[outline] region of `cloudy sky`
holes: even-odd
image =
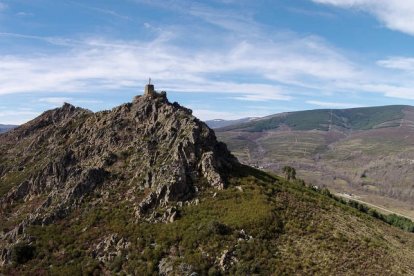
[[[285,111],[322,108],[342,108],[394,104],[414,104],[414,1],[402,0],[221,0],[189,1],[185,0],[0,0],[0,123],[20,124],[35,117],[44,111],[67,102],[96,111],[107,109],[131,100],[134,95],[140,94],[150,76],[158,89],[167,91],[170,101],[176,101],[193,109],[195,114],[203,120],[216,118],[231,119],[250,116],[262,116]]]

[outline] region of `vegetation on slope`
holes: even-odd
[[[369,215],[331,197],[324,192],[307,187],[300,181],[288,182],[280,178],[243,166],[231,177],[229,189],[217,191],[207,187],[200,192],[199,202],[177,207],[181,218],[171,223],[148,223],[135,220],[133,210],[127,201],[120,201],[110,195],[117,194],[118,186],[108,191],[109,197],[105,199],[106,205],[94,205],[94,194],[77,212],[55,224],[44,226],[31,226],[28,231],[33,243],[20,245],[15,251],[15,264],[5,268],[5,274],[27,273],[46,274],[91,274],[124,272],[137,275],[155,275],[168,268],[179,274],[196,272],[202,275],[239,274],[362,274],[408,274],[414,272],[414,240],[412,235],[391,227]],[[98,261],[96,248],[107,236],[118,236],[118,243],[129,244],[104,261]]]
[[[391,225],[399,228],[405,231],[414,233],[414,222],[409,219],[395,214],[391,214],[385,215],[378,212],[374,209],[370,208],[367,206],[361,203],[352,200],[347,202],[348,205],[364,213],[366,213]],[[337,198],[337,200],[342,200]]]
[[[386,215],[378,212],[377,210],[373,209],[362,203],[352,200],[346,200],[343,198],[335,196],[326,188],[321,189],[313,187],[311,187],[313,190],[318,191],[323,194],[341,203],[349,206],[363,213],[367,214],[388,224],[401,229],[405,231],[414,233],[414,221],[402,216],[395,214],[390,214]]]
[[[392,106],[370,107],[346,109],[329,109],[311,110],[295,112],[290,112],[256,120],[245,123],[233,125],[219,129],[219,131],[240,130],[254,132],[259,132],[278,128],[283,125],[290,127],[293,130],[321,130],[325,131],[329,130],[330,125],[341,128],[357,130],[365,130],[380,127],[383,123],[390,123],[386,126],[397,125],[393,121],[401,119],[404,117],[403,109],[407,107],[402,105],[394,105]]]

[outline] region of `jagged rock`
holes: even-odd
[[[168,257],[166,257],[162,259],[161,260],[158,265],[159,275],[165,276],[173,274],[174,268],[172,260]]]
[[[218,166],[215,163],[214,153],[212,152],[208,152],[203,155],[201,163],[202,172],[205,177],[211,184],[219,189],[223,189],[225,186],[225,184],[222,178],[219,173],[218,174],[216,167]]]
[[[5,248],[5,247],[1,249],[0,256],[0,266],[4,266],[11,258],[11,250],[9,248]]]
[[[172,222],[179,217],[179,210],[173,207],[175,202],[193,202],[202,186],[197,186],[207,181],[212,188],[223,189],[226,185],[226,173],[237,161],[223,143],[218,142],[213,131],[192,115],[192,111],[183,107],[176,103],[171,104],[164,93],[154,93],[150,95],[136,96],[132,102],[116,107],[111,110],[95,113],[65,103],[62,107],[44,113],[35,119],[9,132],[0,135],[0,151],[5,154],[0,157],[0,184],[12,187],[5,195],[0,196],[0,219],[5,222],[14,221],[13,213],[25,214],[22,220],[14,222],[14,227],[0,237],[0,245],[6,246],[6,240],[14,241],[23,234],[27,225],[36,224],[45,225],[70,215],[73,210],[86,203],[85,199],[94,194],[100,194],[99,198],[89,204],[103,204],[114,196],[127,200],[135,211],[137,219],[147,218],[154,222]],[[121,186],[125,188],[124,193],[114,194],[108,193],[107,189],[115,190]],[[24,209],[22,202],[32,205],[30,210]],[[154,212],[158,208],[164,209],[161,213]]]
[[[111,234],[113,235],[108,236],[96,245],[95,249],[92,252],[92,257],[97,259],[102,262],[105,263],[113,261],[116,257],[121,256],[123,252],[130,247],[131,243],[125,239],[120,237],[116,234]]]
[[[198,274],[195,272],[193,272],[193,267],[190,265],[186,263],[181,263],[178,267],[178,274],[181,275],[197,276]]]
[[[227,250],[224,250],[219,260],[219,264],[220,268],[223,272],[227,271],[229,268],[237,262],[237,258],[234,256],[232,251],[225,249]]]
[[[165,213],[164,213],[163,217],[163,221],[168,222],[166,223],[171,223],[175,221],[179,216],[179,212],[176,208],[172,207],[169,207]]]
[[[194,272],[192,266],[186,263],[181,263],[178,265],[174,266],[174,262],[177,262],[178,258],[173,256],[169,256],[160,260],[159,264],[158,265],[159,275],[167,276],[170,275],[181,275],[192,276],[196,276],[199,274],[195,272]]]

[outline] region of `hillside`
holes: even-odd
[[[340,110],[320,110],[286,113],[262,118],[248,124],[234,125],[216,130],[219,139],[226,143],[235,155],[244,163],[278,172],[286,165],[294,166],[298,171],[299,176],[310,182],[320,186],[326,186],[339,193],[353,194],[360,199],[414,217],[414,211],[411,203],[414,199],[414,191],[412,187],[414,156],[414,108],[407,106],[385,106],[381,107],[360,108]]]
[[[334,127],[343,130],[364,130],[388,127],[399,126],[401,121],[405,116],[405,110],[412,111],[413,107],[401,105],[394,106],[369,107],[363,108],[341,109],[326,109],[291,112],[283,113],[262,118],[247,122],[238,123],[236,119],[232,124],[222,129],[223,131],[236,130],[241,130],[253,132],[258,132],[278,129],[284,127],[293,130],[320,130],[327,131]]]
[[[166,94],[148,91],[144,96],[137,96],[132,102],[107,111],[95,113],[66,104],[60,108],[46,112],[34,120],[0,136],[0,150],[8,154],[0,156],[0,180],[1,270],[5,275],[28,274],[44,275],[51,274],[113,274],[121,271],[136,275],[160,274],[164,275],[268,274],[414,274],[414,236],[335,199],[326,192],[309,188],[299,181],[290,182],[238,163],[224,145],[216,140],[214,132],[192,115],[190,110],[168,101]]]
[[[10,125],[0,124],[0,133],[3,133],[8,131],[18,126],[14,125]]]

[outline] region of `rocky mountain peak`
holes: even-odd
[[[33,134],[36,135],[41,130],[46,131],[54,129],[55,127],[62,126],[67,124],[73,119],[79,116],[90,114],[92,114],[92,112],[86,109],[76,107],[68,103],[64,103],[61,107],[50,110],[43,113],[39,116],[32,120],[14,129],[9,133],[3,134],[9,137],[9,139],[5,139],[6,141],[12,138],[18,139],[22,139]]]
[[[23,234],[27,224],[48,224],[69,215],[84,203],[90,201],[94,204],[105,204],[111,200],[121,200],[130,205],[137,219],[150,218],[155,221],[162,217],[162,210],[170,210],[168,206],[194,199],[205,184],[222,190],[226,185],[226,173],[238,162],[222,143],[218,142],[214,133],[208,126],[193,116],[191,110],[174,103],[169,102],[164,92],[135,97],[132,103],[123,104],[110,110],[95,113],[66,103],[61,107],[44,113],[35,119],[6,134],[0,135],[0,148],[5,154],[1,156],[0,169],[1,187],[9,187],[0,193],[1,217],[8,225],[18,226],[3,229],[3,240],[14,240]],[[158,218],[153,212],[157,209],[161,210]],[[30,211],[23,206],[31,206]]]

